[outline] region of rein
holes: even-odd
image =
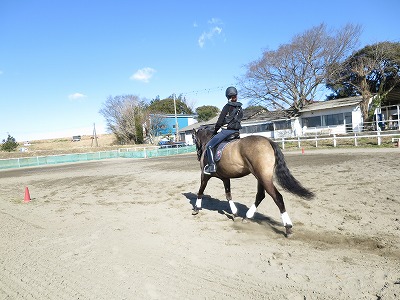
[[[202,126],[196,131],[195,129],[193,132],[192,137],[195,143],[196,146],[197,158],[199,162],[201,159],[202,154],[206,145],[211,138],[212,136],[213,127],[211,130],[211,127],[204,125],[206,126]]]

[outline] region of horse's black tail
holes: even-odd
[[[274,142],[271,139],[270,142],[275,154],[275,174],[280,185],[286,190],[303,198],[310,199],[314,197],[314,193],[303,187],[299,181],[294,178],[287,166],[285,161],[284,156],[279,146]]]

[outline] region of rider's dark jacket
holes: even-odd
[[[242,103],[238,102],[228,102],[223,108],[216,123],[214,131],[214,134],[218,133],[217,132],[222,126],[227,125],[226,129],[231,130],[238,130],[242,128],[241,125],[241,121],[243,117]]]

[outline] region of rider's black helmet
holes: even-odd
[[[232,96],[237,96],[237,90],[236,88],[231,86],[230,88],[229,86],[226,90],[226,96],[229,100]]]

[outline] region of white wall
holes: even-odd
[[[300,118],[294,118],[296,119],[292,119],[292,129],[293,135],[294,137],[301,136],[302,134],[302,129],[301,125]]]
[[[185,140],[186,144],[191,145],[195,144],[194,143],[192,136],[192,134],[190,133],[185,132],[185,137],[184,142]]]
[[[362,113],[359,105],[352,111],[352,128],[354,132],[361,132],[363,128],[363,120]]]
[[[359,105],[355,106],[346,106],[342,107],[332,108],[328,110],[321,110],[302,112],[301,118],[314,117],[333,114],[344,113],[351,113],[352,117],[352,129],[354,132],[358,132],[362,131],[363,121],[361,110]],[[308,135],[312,134],[321,133],[321,131],[325,131],[330,134],[342,134],[346,133],[346,127],[343,125],[334,125],[330,126],[326,126],[307,128],[303,128],[303,134],[308,134]]]

